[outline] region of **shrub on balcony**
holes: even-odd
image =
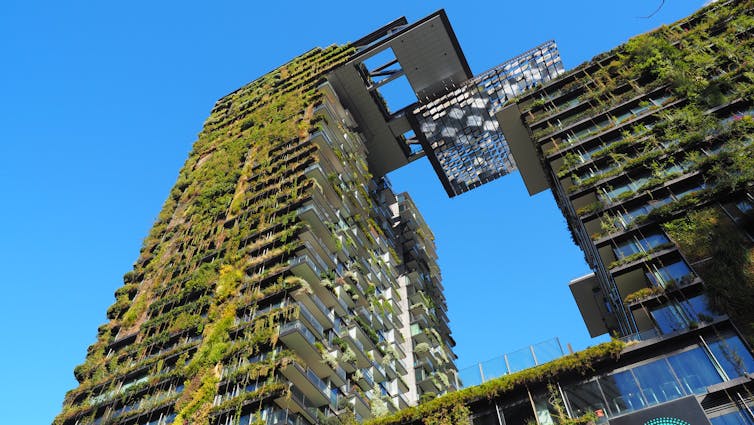
[[[659,287],[653,287],[649,288],[643,288],[628,295],[623,299],[626,304],[630,304],[641,301],[656,295],[664,293],[665,288]]]

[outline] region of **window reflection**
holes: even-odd
[[[672,400],[681,397],[683,394],[671,371],[670,366],[665,358],[637,367],[633,370],[648,404],[655,404]]]
[[[649,280],[654,286],[665,287],[669,285],[675,285],[684,284],[693,279],[693,274],[684,261],[680,260],[676,262],[660,268],[655,267],[655,270],[646,273],[646,275]]]
[[[608,402],[609,407],[613,412],[617,414],[642,408],[646,404],[641,394],[637,383],[630,370],[613,374],[599,379],[603,392]]]
[[[580,417],[589,412],[605,412],[606,408],[597,381],[590,381],[580,385],[563,388],[570,403],[571,409],[576,417]]]
[[[709,309],[707,299],[705,295],[699,295],[688,299],[680,301],[673,301],[663,306],[651,310],[651,315],[662,334],[666,334],[686,329],[690,327],[692,323],[696,323],[700,321],[708,321],[716,315]]]
[[[742,376],[748,372],[754,372],[754,360],[751,355],[744,346],[740,339],[734,336],[720,337],[714,339],[708,343],[713,354],[725,372],[729,379],[733,379]]]
[[[608,414],[612,417],[657,404],[671,401],[689,395],[706,393],[708,386],[720,383],[727,379],[734,379],[750,371],[754,371],[754,359],[737,335],[726,335],[705,339],[710,351],[705,350],[701,344],[682,352],[655,359],[646,363],[575,385],[567,386],[563,388],[568,403],[575,416],[581,416],[589,412],[595,412],[601,418]],[[724,422],[732,419],[718,419],[715,425],[739,424],[739,422]]]
[[[669,243],[669,241],[665,235],[661,233],[655,233],[642,238],[633,238],[625,241],[619,244],[613,250],[617,258],[620,259],[637,253],[650,251],[661,245]]]
[[[689,323],[687,318],[682,309],[677,303],[672,302],[668,304],[652,310],[651,314],[657,326],[662,334],[667,334],[686,329]]]
[[[739,411],[733,412],[716,417],[710,418],[710,422],[714,425],[754,425],[752,421],[746,417],[746,415]]]
[[[715,368],[712,362],[702,348],[696,347],[694,349],[668,357],[668,360],[679,379],[682,389],[689,394],[694,393],[705,393],[707,386],[713,385],[722,382],[722,378]]]

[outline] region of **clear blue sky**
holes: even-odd
[[[310,48],[354,40],[403,14],[412,22],[444,6],[473,71],[478,73],[545,40],[556,38],[567,69],[642,32],[679,19],[701,6],[703,0],[669,0],[652,19],[637,19],[655,10],[662,0],[603,1],[493,1],[265,2],[239,1],[124,2],[92,1],[49,2],[5,0],[0,11],[0,200],[0,265],[2,269],[0,307],[0,424],[46,424],[59,412],[64,393],[76,385],[72,372],[94,339],[123,273],[129,270],[147,233],[215,100]],[[549,192],[528,198],[517,173],[456,198],[448,199],[425,159],[391,175],[394,189],[410,191],[436,235],[460,368],[557,335],[579,349],[596,342],[590,340],[566,285],[569,280],[589,271],[580,252],[573,244]]]

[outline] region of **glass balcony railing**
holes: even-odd
[[[297,363],[294,363],[295,367],[304,375],[305,375],[310,382],[324,394],[327,395],[329,394],[329,386],[310,369],[304,367]]]
[[[355,328],[350,328],[348,334],[350,338],[350,339],[359,350],[359,351],[364,352],[364,347],[362,343],[361,343],[356,335],[356,333]]]
[[[321,337],[324,333],[324,329],[322,325],[316,320],[312,314],[303,304],[299,304],[299,311],[301,316],[309,322],[315,330]]]
[[[373,367],[381,374],[384,376],[385,374],[386,376],[386,372],[384,367],[375,361],[373,359],[372,363]]]
[[[481,384],[491,379],[523,370],[543,364],[561,357],[565,355],[558,338],[554,338],[503,355],[459,370],[458,373],[460,380],[463,384],[458,383],[463,387],[466,387]]]
[[[315,337],[303,323],[297,320],[298,321],[289,322],[281,326],[280,333],[281,336],[285,335],[291,332],[297,331],[301,333],[307,341],[313,345],[317,342]]]
[[[645,341],[653,339],[659,337],[658,331],[654,329],[650,329],[645,331],[639,332],[619,338],[624,342]]]
[[[318,416],[317,414],[318,410],[315,404],[304,395],[297,387],[294,386],[290,388],[290,399],[300,405],[306,413],[308,413],[311,417],[316,419]]]
[[[304,420],[301,416],[295,413],[283,410],[275,409],[274,412],[268,415],[266,421],[266,425],[308,425],[308,422]],[[239,422],[239,425],[243,425],[243,422]],[[241,419],[243,420],[243,416]]]
[[[362,372],[363,372],[363,376],[367,383],[370,387],[374,386],[374,380],[373,376],[369,370],[365,369],[363,369]]]
[[[301,264],[305,264],[309,266],[313,270],[315,274],[319,275],[324,272],[324,267],[317,265],[309,256],[305,255],[301,255],[291,259],[288,264],[292,267],[294,267]]]
[[[329,310],[319,298],[317,295],[311,293],[310,298],[321,313],[331,321],[329,322],[334,322],[335,318],[334,314],[329,311]]]
[[[342,381],[346,381],[346,373],[345,371],[340,365],[336,364],[334,368],[333,368],[336,374]]]

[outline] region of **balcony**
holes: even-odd
[[[368,367],[370,361],[365,353],[364,347],[357,337],[354,337],[351,333],[349,329],[346,340],[356,355],[356,366],[360,368]]]
[[[310,141],[319,148],[320,158],[319,156],[320,162],[326,165],[326,169],[331,170],[337,173],[341,173],[346,172],[342,162],[335,153],[332,147],[332,140],[328,133],[322,130],[313,133],[310,137]]]
[[[324,329],[322,325],[316,320],[312,314],[305,305],[299,303],[299,311],[300,315],[299,318],[305,319],[304,323],[308,325],[312,332],[321,340],[324,336]]]
[[[355,379],[357,384],[365,391],[369,391],[374,387],[375,383],[374,379],[371,373],[368,369],[360,369],[355,375]]]
[[[304,290],[299,290],[292,294],[295,300],[306,307],[308,311],[324,329],[328,329],[334,327],[335,318],[335,314],[328,309],[320,299],[316,293],[309,293]]]
[[[632,269],[618,275],[614,275],[614,280],[622,299],[644,288],[655,287],[673,289],[695,283],[697,278],[681,258],[676,261],[663,266],[658,264],[651,263],[643,267]]]
[[[396,369],[397,374],[401,375],[405,375],[408,371],[404,360],[400,358],[396,358],[394,361],[395,371]]]
[[[348,330],[348,335],[353,339],[359,343],[365,352],[374,349],[375,345],[371,338],[367,334],[365,330],[357,323],[352,323]],[[369,322],[365,321],[367,327]]]
[[[282,374],[294,384],[301,392],[306,399],[313,405],[317,407],[323,406],[330,403],[330,388],[324,381],[317,376],[315,372],[310,369],[303,367],[296,362],[294,362],[282,369]]]
[[[387,378],[387,373],[384,367],[378,363],[374,361],[372,361],[372,367],[373,375],[376,381],[378,382],[382,382],[386,380]]]
[[[557,120],[559,124],[548,127],[540,126],[532,136],[542,143],[561,135],[559,140],[565,144],[557,149],[561,151],[591,139],[604,131],[622,127],[627,124],[632,123],[670,105],[674,105],[685,101],[673,99],[663,95],[667,87],[654,88],[650,93],[642,93],[616,105],[609,105],[607,109],[594,113],[589,110],[568,117],[562,120]],[[639,101],[645,98],[650,102],[650,106],[639,106]],[[620,110],[627,112],[617,117],[613,115]],[[650,95],[661,95],[656,99],[652,99]],[[629,96],[635,93],[627,92]]]
[[[298,321],[289,322],[281,326],[280,331],[280,340],[291,349],[306,363],[312,365],[317,365],[321,363],[321,354],[316,346],[317,339],[311,332],[302,322]]]
[[[320,281],[320,275],[326,271],[324,265],[320,264],[307,254],[304,253],[293,258],[289,261],[289,265],[293,273],[297,276],[302,278],[311,284],[311,283]]]
[[[442,391],[437,382],[436,383],[437,378],[435,378],[431,375],[426,375],[422,380],[417,379],[417,384],[422,391],[426,393],[426,392],[441,393]]]
[[[275,410],[273,414],[268,415],[266,422],[267,425],[308,425],[309,423],[300,415],[283,410]]]
[[[295,414],[301,415],[310,423],[317,423],[318,418],[317,411],[318,413],[317,405],[310,399],[299,389],[291,386],[289,395],[276,398],[275,402],[280,408],[285,409]]]
[[[371,408],[369,403],[362,395],[355,391],[351,396],[350,400],[354,408],[355,412],[358,416],[367,417],[371,417]]]

